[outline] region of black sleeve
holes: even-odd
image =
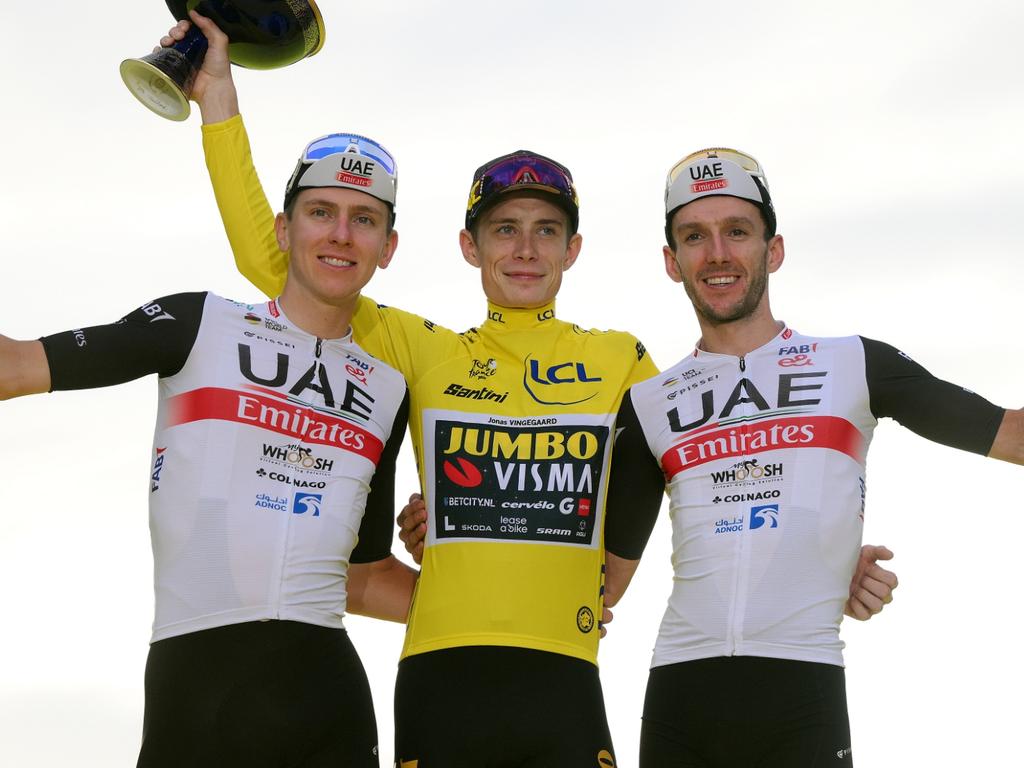
[[[890,417],[917,434],[939,443],[984,455],[989,452],[1006,411],[968,390],[937,378],[902,352],[885,343],[862,337],[865,357],[865,367],[872,414],[877,418]]]
[[[633,406],[630,391],[623,398],[615,424],[616,435],[612,456],[605,524],[605,547],[607,551],[625,559],[635,560],[640,558],[657,519],[665,486],[665,480],[659,462],[652,456]]]
[[[370,488],[363,517],[360,525],[357,544],[350,556],[350,563],[368,563],[384,559],[391,554],[391,545],[394,537],[395,515],[394,501],[396,460],[405,434],[408,420],[410,395],[407,387],[405,395],[396,415],[390,434],[370,483]]]
[[[177,294],[159,298],[140,307],[113,324],[71,330],[41,338],[50,370],[51,391],[93,388],[123,383],[151,373],[167,376],[177,373],[184,365],[197,337],[207,292]]]

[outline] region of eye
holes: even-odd
[[[734,226],[728,230],[728,236],[734,238],[739,238],[746,237],[749,233],[743,227]]]
[[[353,218],[353,222],[361,226],[373,226],[375,223],[375,219],[371,215],[367,214],[358,214]]]
[[[698,242],[703,239],[701,234],[697,232],[690,232],[683,237],[684,242],[690,243],[694,243]]]
[[[538,234],[545,236],[552,236],[557,235],[557,229],[552,225],[542,225],[538,230]]]
[[[309,210],[309,215],[313,218],[327,218],[331,216],[330,211],[323,207],[317,207],[313,208]]]
[[[496,229],[497,234],[509,235],[515,233],[515,227],[511,224],[500,224]]]

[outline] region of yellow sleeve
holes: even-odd
[[[203,145],[207,166],[220,213],[239,272],[270,298],[278,297],[283,289],[288,267],[288,254],[280,250],[277,243],[274,224],[275,217],[257,175],[252,159],[248,137],[240,114],[222,122],[202,125]]]
[[[636,356],[637,358],[636,362],[632,367],[627,377],[626,389],[634,384],[656,376],[659,372],[658,368],[647,351],[644,345],[632,335],[626,334],[631,342],[635,345]]]
[[[449,329],[439,326],[420,316],[395,308],[378,304],[365,295],[360,297],[352,322],[354,340],[367,352],[383,360],[398,370],[406,377],[410,389],[414,389],[419,379],[433,368],[460,354],[465,345],[462,337]]]

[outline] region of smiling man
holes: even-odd
[[[265,303],[239,304],[205,292],[162,296],[109,325],[75,329],[30,342],[0,338],[0,399],[35,393],[113,385],[153,373],[159,374],[159,403],[149,495],[156,603],[147,670],[140,768],[379,766],[376,725],[367,677],[342,622],[346,610],[403,622],[416,575],[391,555],[395,461],[408,417],[408,390],[401,375],[353,343],[349,324],[364,284],[392,258],[398,239],[392,227],[396,179],[393,160],[375,141],[352,135],[334,135],[309,144],[287,187],[285,212],[275,218],[276,239],[292,256],[281,296]]]
[[[828,338],[801,334],[774,318],[769,301],[768,278],[783,265],[785,251],[764,173],[755,159],[733,149],[707,149],[686,157],[671,170],[667,181],[665,268],[671,280],[682,284],[693,306],[702,334],[694,350],[671,369],[630,389],[616,425],[623,429],[615,451],[647,456],[650,471],[668,478],[673,535],[674,585],[655,647],[645,703],[640,762],[642,768],[820,767],[852,764],[839,624],[857,560],[863,525],[866,452],[878,419],[889,416],[930,440],[1008,461],[1024,464],[1024,411],[1005,410],[966,390],[937,379],[903,353],[886,344],[862,337]],[[723,712],[735,712],[739,702],[751,714],[740,730]]]

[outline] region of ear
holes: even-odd
[[[459,236],[459,242],[461,251],[466,262],[475,267],[480,268],[480,262],[476,244],[471,233],[466,229],[461,229]]]
[[[674,282],[679,283],[683,280],[681,271],[678,264],[674,251],[666,244],[663,248],[663,254],[666,273]]]
[[[582,237],[579,233],[575,233],[570,237],[567,245],[566,254],[563,263],[563,270],[567,270],[576,262],[582,246]]]
[[[781,267],[785,257],[783,236],[779,235],[775,235],[768,243],[768,272],[773,273]]]
[[[275,233],[279,249],[286,254],[290,249],[290,242],[288,230],[289,224],[287,215],[283,212],[277,214],[275,221]]]
[[[381,255],[378,261],[378,266],[383,269],[389,265],[396,251],[398,243],[398,231],[392,230],[385,245]]]

